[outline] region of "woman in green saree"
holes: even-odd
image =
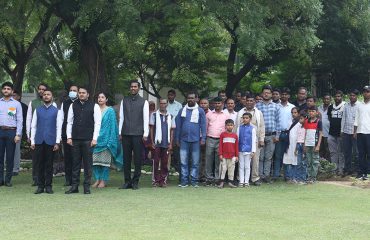
[[[93,151],[93,171],[96,181],[92,187],[104,188],[109,178],[110,167],[112,163],[119,169],[121,169],[123,164],[123,157],[121,145],[119,142],[118,125],[117,126],[116,114],[113,108],[107,106],[108,99],[106,93],[100,93],[98,96],[98,103],[100,107],[102,114],[102,119],[100,132],[97,140],[97,144]]]

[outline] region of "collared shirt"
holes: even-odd
[[[186,109],[186,117],[181,117],[182,108],[179,112],[179,113],[176,118],[176,135],[175,137],[176,141],[195,142],[199,142],[200,138],[205,142],[206,136],[206,117],[203,109],[199,108],[199,114],[198,123],[191,122],[192,109]]]
[[[330,124],[327,112],[329,106],[325,109],[323,105],[318,107],[318,111],[320,112],[322,125],[323,131],[323,137],[328,137],[329,133]]]
[[[94,125],[93,140],[97,140],[100,132],[102,116],[100,108],[98,104],[94,104]],[[67,124],[67,130],[66,128],[67,133],[67,137],[68,139],[72,138],[72,127],[74,119],[73,104],[71,104],[68,111]]]
[[[305,142],[305,138],[306,130],[302,125],[301,123],[296,123],[300,126],[297,129],[297,143],[303,143]]]
[[[229,114],[224,112],[225,111],[215,112],[217,111],[211,112],[208,112],[206,116],[207,128],[207,136],[210,137],[215,138],[219,138],[221,134],[221,133],[225,131],[225,122],[228,118],[229,120]]]
[[[265,126],[265,133],[269,133],[276,132],[280,131],[280,108],[277,103],[273,103],[271,99],[268,103],[263,102],[259,102],[256,104],[256,108],[262,112],[264,120]],[[277,135],[279,135],[278,132]]]
[[[168,100],[167,110],[175,119],[178,113],[182,108],[182,104],[175,100],[173,101],[175,102],[171,103]]]
[[[341,132],[348,134],[353,134],[354,132],[354,123],[357,110],[359,103],[357,100],[353,105],[351,103],[347,103],[344,107],[343,116],[341,123]]]
[[[35,107],[33,106],[32,105],[32,101],[30,101],[29,105],[28,105],[26,121],[26,133],[28,138],[30,139],[31,135],[31,125],[34,109],[35,111]],[[57,107],[56,103],[54,102],[51,104],[56,107]]]
[[[148,137],[149,133],[149,117],[150,119],[149,110],[149,104],[147,100],[146,99],[143,108],[143,126],[144,132],[143,137]],[[122,132],[123,125],[124,121],[124,113],[123,104],[123,100],[122,100],[120,105],[119,118],[119,134],[123,133]],[[171,114],[172,113],[169,113],[173,116],[175,116]]]
[[[358,104],[358,108],[356,114],[354,125],[355,126],[357,127],[357,133],[366,134],[370,134],[370,102],[367,103],[361,102]]]
[[[59,144],[60,142],[62,129],[63,121],[62,114],[63,110],[58,110],[58,112],[56,122],[56,143]],[[37,130],[37,111],[34,111],[32,118],[31,127],[31,136],[30,141],[31,139],[31,144],[35,144],[35,138]],[[45,104],[44,103],[44,107],[48,108],[53,105],[51,104],[47,105]]]
[[[257,139],[259,141],[264,141],[265,135],[265,127],[263,115],[261,111],[260,111],[255,107],[250,111],[248,111],[247,108],[244,108],[239,111],[237,117],[235,124],[234,130],[236,131],[239,126],[242,125],[243,120],[242,118],[244,113],[248,112],[251,113],[252,116],[251,123],[252,124],[254,125],[256,129]]]
[[[292,121],[292,115],[291,111],[295,106],[292,104],[288,102],[287,103],[286,105],[282,105],[281,102],[277,105],[280,106],[280,130],[283,131],[288,130],[290,126],[289,123],[293,122]]]
[[[223,112],[229,114],[229,119],[233,120],[234,121],[234,125],[236,124],[237,114],[238,114],[237,112],[233,110],[233,112],[231,113],[226,109],[224,109]]]
[[[16,127],[16,135],[22,136],[23,119],[22,112],[22,108],[20,103],[11,97],[7,102],[4,98],[0,98],[0,126],[12,127]]]

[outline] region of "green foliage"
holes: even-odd
[[[318,176],[318,179],[321,180],[329,179],[335,176],[336,163],[332,163],[325,159],[321,158],[320,160],[320,164]]]

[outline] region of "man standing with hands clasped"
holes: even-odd
[[[4,185],[8,187],[12,186],[11,182],[12,174],[13,174],[14,156],[16,144],[21,140],[23,119],[22,114],[22,109],[21,105],[18,101],[14,100],[12,96],[13,90],[13,84],[9,82],[2,83],[2,92],[3,96],[0,100],[0,186]],[[6,175],[4,180],[4,158],[6,152]]]
[[[49,194],[53,193],[52,187],[53,169],[53,162],[54,152],[58,150],[61,137],[62,120],[61,113],[56,107],[52,105],[53,97],[51,90],[45,90],[43,94],[43,105],[36,108],[33,114],[31,126],[31,149],[35,150],[35,153],[38,164],[37,177],[37,183],[38,187],[34,194],[39,194],[45,192]]]
[[[142,159],[142,154],[143,142],[146,142],[149,134],[149,106],[148,101],[144,100],[139,94],[140,84],[137,80],[132,80],[130,83],[130,93],[131,95],[124,98],[121,103],[120,110],[119,130],[122,140],[124,159],[124,177],[125,183],[119,189],[130,189],[137,190],[140,176],[141,175]],[[134,157],[134,162],[135,168],[133,177],[131,177],[131,164]]]
[[[80,180],[81,158],[82,158],[84,166],[84,194],[91,194],[90,190],[92,171],[92,149],[97,143],[97,139],[99,135],[101,124],[101,111],[98,104],[96,104],[92,101],[89,101],[89,94],[87,88],[83,87],[79,87],[78,94],[78,98],[70,107],[68,111],[67,128],[67,143],[72,146],[72,185],[70,189],[64,193],[66,194],[77,193],[79,192],[78,188]]]

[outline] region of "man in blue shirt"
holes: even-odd
[[[176,118],[176,135],[175,139],[177,144],[180,148],[181,170],[181,187],[187,187],[189,183],[189,166],[190,158],[192,161],[191,174],[191,183],[193,187],[198,187],[199,164],[200,152],[200,144],[203,145],[205,144],[206,134],[206,119],[205,114],[203,109],[199,107],[195,100],[196,100],[197,94],[194,92],[189,92],[187,95],[187,103],[185,107],[180,110]]]
[[[22,109],[21,105],[18,101],[14,100],[12,96],[13,92],[13,84],[9,82],[2,83],[2,92],[3,96],[0,100],[0,186],[4,185],[8,187],[12,187],[11,181],[13,169],[14,161],[14,155],[15,151],[16,143],[20,142],[22,133],[22,126],[23,122]],[[5,151],[6,153],[6,175],[4,179],[4,161]]]

